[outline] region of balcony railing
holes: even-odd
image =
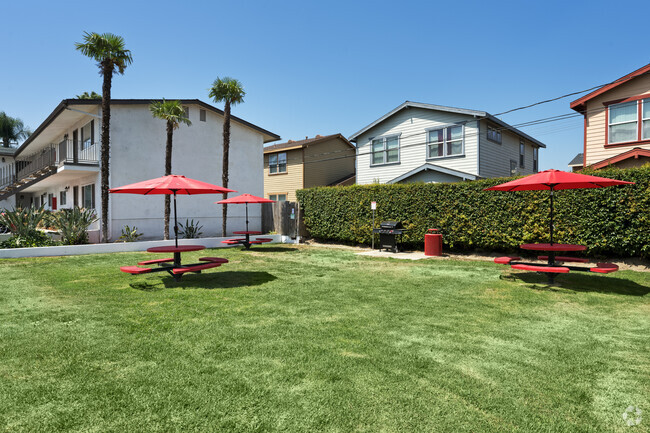
[[[56,150],[54,145],[50,145],[29,156],[20,159],[15,161],[16,179],[18,181],[28,177],[33,174],[52,166],[56,164]]]
[[[13,164],[8,164],[0,168],[0,189],[1,189],[15,182],[15,168]]]
[[[88,142],[84,142],[68,140],[63,140],[58,144],[57,161],[58,164],[69,163],[94,164],[98,163],[99,151],[98,153],[99,145],[97,144],[92,144]]]

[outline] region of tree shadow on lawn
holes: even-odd
[[[159,291],[165,288],[180,288],[187,289],[192,288],[212,290],[253,286],[260,285],[278,279],[267,272],[243,271],[227,271],[222,272],[195,274],[189,274],[183,275],[180,281],[176,282],[173,277],[164,275],[158,278],[150,278],[147,280],[128,284],[133,289],[149,292]]]
[[[561,274],[556,276],[554,285],[549,285],[547,276],[532,272],[526,273],[513,273],[503,277],[503,279],[510,280],[517,280],[526,284],[530,284],[532,289],[541,290],[563,292],[571,291],[576,292],[594,292],[633,296],[644,296],[650,293],[650,287],[642,285],[627,279],[587,273],[581,273]]]

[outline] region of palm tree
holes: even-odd
[[[75,47],[84,55],[96,61],[103,79],[101,107],[102,111],[101,138],[101,206],[102,240],[108,243],[108,219],[109,185],[110,114],[111,89],[113,73],[123,74],[126,67],[133,62],[130,50],[125,49],[124,38],[110,33],[101,34],[84,32],[84,43],[75,43]]]
[[[173,131],[179,127],[182,122],[189,126],[191,122],[187,117],[186,113],[180,101],[167,101],[164,99],[161,101],[152,101],[150,108],[153,117],[161,119],[166,121],[167,136],[165,158],[165,175],[170,175],[172,166],[172,149]],[[170,195],[165,195],[164,200],[164,239],[168,241],[169,237],[170,205]]]
[[[13,118],[9,116],[4,112],[0,112],[0,137],[2,140],[3,147],[10,147],[11,142],[17,142],[20,140],[28,138],[31,134],[30,130],[24,126],[23,122],[18,118]]]
[[[246,94],[244,90],[241,82],[236,79],[228,77],[217,78],[210,89],[209,95],[216,103],[225,102],[224,114],[223,133],[223,151],[222,174],[222,186],[228,189],[229,172],[229,168],[228,164],[229,160],[230,131],[231,110],[231,106],[244,102],[243,99]],[[224,203],[222,211],[222,236],[226,237],[227,204]],[[224,194],[224,198],[227,198],[227,194]]]
[[[93,91],[89,94],[88,92],[84,92],[84,93],[80,95],[76,95],[76,99],[94,99],[92,100],[98,99],[102,99],[102,95],[98,94],[94,91]]]

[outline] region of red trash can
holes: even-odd
[[[425,247],[425,251],[424,252],[425,256],[442,256],[442,235],[438,233],[439,229],[428,229],[428,233],[425,235],[425,239],[424,243]]]

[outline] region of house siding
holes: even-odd
[[[502,144],[487,139],[487,126],[500,127],[485,120],[481,120],[480,147],[480,176],[488,178],[493,177],[506,177],[511,175],[510,168],[510,161],[513,160],[517,162],[517,173],[523,175],[533,174],[533,150],[536,146],[524,139],[525,146],[524,157],[524,168],[519,168],[519,150],[520,136],[508,130],[502,130]]]
[[[355,169],[355,149],[339,138],[333,138],[333,139],[309,145],[305,148],[304,184],[304,188],[308,188],[318,186],[325,186],[354,173]]]
[[[650,149],[650,143],[640,144],[635,143],[628,145],[609,147],[605,147],[606,143],[606,135],[607,123],[606,108],[602,103],[635,96],[646,95],[650,98],[650,75],[646,74],[635,78],[586,102],[586,118],[587,124],[585,129],[586,139],[586,147],[585,164],[590,165],[620,154],[636,147],[644,149]]]
[[[478,175],[477,151],[478,147],[478,121],[473,116],[411,107],[400,111],[357,137],[357,184],[369,184],[374,182],[385,183],[428,162],[436,165],[470,174]],[[427,159],[427,129],[464,123],[464,155],[445,158]],[[371,166],[370,149],[370,138],[400,134],[400,163],[394,164]]]
[[[264,154],[264,194],[267,198],[272,194],[287,194],[287,200],[292,201],[297,201],[295,191],[303,188],[303,178],[304,174],[303,159],[303,149],[286,150],[288,151],[280,150],[272,153]],[[269,167],[269,155],[275,153],[283,153],[284,151],[287,155],[287,173],[270,174]]]

